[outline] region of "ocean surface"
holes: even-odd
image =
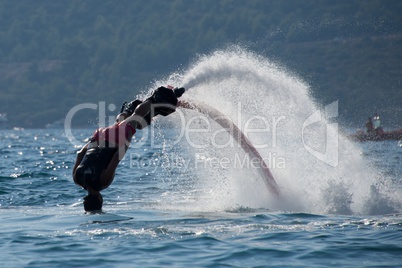
[[[321,108],[309,97],[307,84],[263,58],[242,50],[234,49],[202,57],[187,70],[155,83],[182,85],[189,89],[182,98],[206,102],[230,118],[250,139],[270,168],[281,193],[278,198],[267,188],[256,169],[256,164],[227,134],[218,124],[192,111],[179,110],[169,117],[157,119],[149,129],[137,133],[125,157],[118,167],[113,185],[103,191],[104,204],[102,213],[90,214],[84,212],[82,202],[86,192],[74,184],[71,176],[76,153],[97,127],[82,129],[32,129],[0,130],[0,267],[402,267],[402,149],[396,141],[353,143],[344,136],[336,120],[337,107],[332,104]]]
[[[145,145],[134,154],[144,160],[141,167],[131,168],[126,158],[117,171],[115,182],[104,193],[104,214],[85,214],[81,202],[85,192],[72,183],[71,170],[74,163],[76,149],[68,141],[62,129],[52,130],[42,130],[0,131],[1,157],[0,184],[0,259],[3,267],[187,267],[191,265],[198,267],[270,267],[274,266],[291,267],[402,267],[402,217],[399,206],[394,208],[394,212],[377,215],[347,215],[271,209],[269,203],[264,207],[248,207],[233,203],[209,205],[211,201],[197,200],[207,197],[198,194],[191,174],[178,174],[180,169],[167,175],[162,167],[157,164],[161,151]],[[359,144],[364,155],[385,171],[401,178],[402,150],[395,141]],[[93,130],[81,130],[82,134],[90,135]],[[398,180],[396,186],[402,188],[402,181]],[[388,209],[389,204],[377,204]]]

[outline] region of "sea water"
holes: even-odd
[[[341,130],[342,122],[337,121],[337,101],[319,105],[310,97],[308,84],[285,69],[256,54],[236,47],[197,58],[191,66],[154,83],[184,86],[188,89],[181,99],[206,104],[220,111],[226,118],[213,118],[188,110],[178,109],[175,114],[155,119],[151,127],[136,134],[126,155],[119,165],[113,184],[103,192],[104,202],[103,213],[87,214],[83,211],[82,200],[86,193],[73,183],[71,174],[77,151],[92,134],[95,128],[78,129],[0,130],[1,167],[0,172],[0,262],[2,267],[165,267],[316,267],[402,267],[402,150],[397,141],[355,143],[347,140]],[[280,196],[276,197],[265,185],[259,173],[257,159],[250,159],[228,129],[223,129],[212,119],[232,121],[243,131],[257,149],[270,169],[280,190]]]

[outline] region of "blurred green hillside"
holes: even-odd
[[[118,104],[133,97],[156,79],[190,63],[199,54],[208,53],[232,43],[245,44],[252,50],[277,62],[302,78],[311,85],[313,96],[323,105],[339,100],[340,123],[358,126],[376,111],[382,115],[384,124],[391,127],[402,126],[402,1],[386,0],[369,0],[365,1],[347,0],[153,0],[142,1],[120,0],[116,1],[80,0],[59,1],[55,0],[22,1],[2,0],[0,7],[0,113],[6,113],[13,126],[32,127],[42,127],[51,122],[63,118],[72,107],[80,103],[105,101]],[[97,115],[88,113],[82,116],[80,123],[85,124]]]

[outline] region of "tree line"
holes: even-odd
[[[347,1],[315,0],[247,0],[179,0],[161,1],[157,0],[139,1],[120,0],[116,1],[77,0],[63,1],[46,0],[32,1],[18,1],[6,0],[0,2],[0,75],[0,113],[7,113],[14,126],[39,127],[64,117],[69,109],[78,103],[108,100],[113,104],[134,96],[156,78],[189,63],[198,54],[208,53],[229,43],[245,43],[256,52],[280,62],[302,76],[312,87],[314,96],[319,101],[327,103],[339,98],[342,119],[356,123],[374,108],[386,114],[392,124],[400,124],[398,110],[402,101],[400,80],[402,51],[402,2],[389,0]],[[80,123],[85,124],[89,119],[83,116]]]

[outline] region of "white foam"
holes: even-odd
[[[263,57],[239,47],[233,47],[224,51],[219,51],[200,57],[188,70],[173,74],[164,81],[157,81],[156,84],[169,84],[183,86],[189,90],[181,98],[204,102],[228,116],[241,130],[266,128],[263,132],[248,132],[248,138],[257,146],[264,147],[258,149],[260,153],[269,163],[272,172],[281,190],[282,198],[279,202],[269,193],[259,177],[251,168],[234,168],[236,156],[243,156],[242,150],[237,146],[228,146],[218,149],[215,143],[226,144],[228,136],[219,131],[219,126],[213,122],[195,121],[189,127],[206,129],[206,133],[192,133],[193,138],[190,142],[184,135],[179,143],[186,151],[188,161],[197,161],[206,165],[199,165],[192,172],[196,190],[192,193],[194,201],[186,204],[190,207],[205,210],[225,210],[238,206],[321,213],[359,214],[376,213],[384,209],[388,212],[395,212],[400,208],[401,196],[391,196],[387,178],[367,163],[354,143],[350,142],[338,132],[337,111],[337,99],[332,103],[318,105],[309,94],[310,89],[308,84],[282,67]],[[182,128],[197,114],[191,111],[184,111],[181,117],[177,113],[168,118]],[[227,167],[211,168],[211,161],[224,158],[232,164]],[[195,138],[205,148],[197,149],[191,144]]]

